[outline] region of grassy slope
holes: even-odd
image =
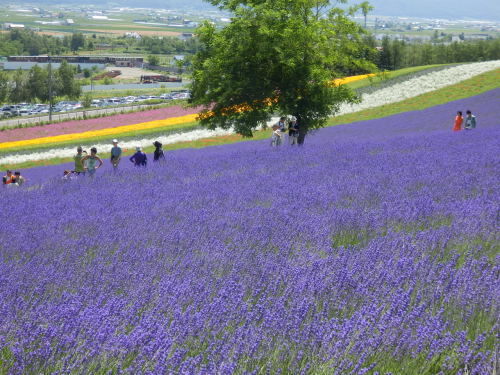
[[[384,117],[403,112],[423,109],[437,105],[464,98],[481,94],[482,93],[499,87],[500,77],[500,69],[485,73],[454,85],[448,86],[441,89],[399,102],[333,118],[328,122],[328,126],[338,125]],[[165,149],[169,150],[185,148],[199,148],[214,145],[220,145],[249,140],[237,135],[231,135],[232,136],[217,137],[187,142],[182,142],[166,146]],[[0,165],[0,169],[21,169],[37,166],[58,164],[71,161],[71,158],[57,158],[55,159],[33,162],[29,162],[13,165]],[[261,140],[269,137],[269,130],[257,131],[251,140]],[[153,147],[144,149],[147,152],[152,152]],[[109,156],[103,153],[103,157]]]

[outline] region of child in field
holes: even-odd
[[[73,180],[75,177],[75,173],[74,171],[66,170],[63,173],[63,175],[62,180],[65,181]]]
[[[272,132],[271,142],[271,146],[275,146],[274,147],[281,145],[281,135],[282,133],[280,128],[278,124],[276,124],[272,126],[273,134]]]

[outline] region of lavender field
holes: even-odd
[[[166,165],[138,169],[123,165],[121,172],[114,175],[109,169],[99,170],[97,178],[65,182],[60,181],[61,166],[25,171],[32,182],[22,189],[1,189],[0,270],[0,374],[493,374],[498,359],[499,283],[500,122],[498,115],[499,89],[477,96],[428,109],[380,119],[324,129],[307,138],[303,148],[284,147],[271,150],[268,140],[168,153]],[[451,132],[455,111],[470,109],[478,116],[478,128],[472,131]]]

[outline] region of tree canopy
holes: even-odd
[[[240,135],[251,136],[256,128],[264,123],[275,113],[296,115],[299,119],[301,134],[305,135],[309,130],[323,126],[343,102],[352,102],[356,100],[354,93],[346,87],[333,85],[332,80],[353,73],[364,73],[374,70],[375,66],[365,58],[367,46],[363,41],[364,29],[351,19],[359,7],[355,6],[342,8],[324,0],[211,0],[212,4],[233,12],[232,22],[222,30],[217,30],[213,24],[206,22],[198,30],[201,47],[193,62],[192,105],[204,105],[205,109],[201,116],[201,123],[210,128],[234,128]]]

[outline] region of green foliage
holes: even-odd
[[[60,38],[56,38],[48,35],[41,35],[29,30],[19,30],[15,29],[7,33],[0,33],[0,56],[19,55],[28,55],[51,54],[60,54],[68,51],[68,49]]]
[[[328,84],[335,78],[342,77],[352,70],[366,72],[374,70],[374,66],[363,57],[363,50],[367,47],[363,41],[363,29],[349,18],[358,8],[351,8],[347,11],[337,7],[331,7],[330,1],[304,0],[251,1],[223,0],[213,0],[212,3],[235,13],[231,23],[220,32],[211,24],[206,21],[197,31],[202,47],[193,60],[192,105],[204,105],[212,114],[203,118],[201,123],[211,129],[234,127],[239,134],[249,136],[275,112],[293,114],[299,118],[300,126],[299,143],[303,142],[305,135],[309,130],[324,126],[328,117],[338,109],[341,102],[355,102],[355,95],[348,87]],[[248,106],[246,111],[239,110],[241,105]]]
[[[26,76],[23,71],[19,69],[15,74],[12,83],[12,87],[9,95],[9,99],[13,102],[22,102],[28,97],[27,93],[26,84]]]
[[[68,64],[66,60],[62,60],[61,64],[59,68],[56,73],[56,91],[57,95],[62,96],[66,96],[71,99],[77,99],[81,94],[81,88],[75,80],[74,77],[76,72],[76,68],[72,65]]]
[[[9,90],[10,88],[7,76],[4,72],[0,71],[0,103],[2,103],[6,102],[9,94]]]
[[[149,65],[150,64],[154,66],[158,66],[159,64],[159,57],[155,55],[149,55],[148,58]]]
[[[92,103],[92,94],[87,92],[83,97],[82,104],[83,107],[86,108],[90,108]]]
[[[85,40],[83,34],[81,33],[73,33],[71,37],[71,43],[70,41],[71,50],[74,51],[78,51],[78,49],[83,48],[85,44]]]
[[[48,100],[49,98],[48,90],[47,89],[49,76],[48,71],[34,65],[29,72],[26,84],[27,94],[28,95],[27,99],[30,101],[38,100],[44,102]]]
[[[407,67],[434,64],[470,62],[493,60],[500,60],[500,39],[458,42],[446,44],[438,43],[432,44],[428,43],[422,44],[407,44],[406,42],[397,40],[390,40],[387,36],[382,39],[382,49],[378,56],[378,60],[371,58],[381,70],[393,70]],[[441,39],[435,39],[435,41],[448,41],[450,37],[446,36]],[[439,34],[435,34],[435,38],[439,38]]]

